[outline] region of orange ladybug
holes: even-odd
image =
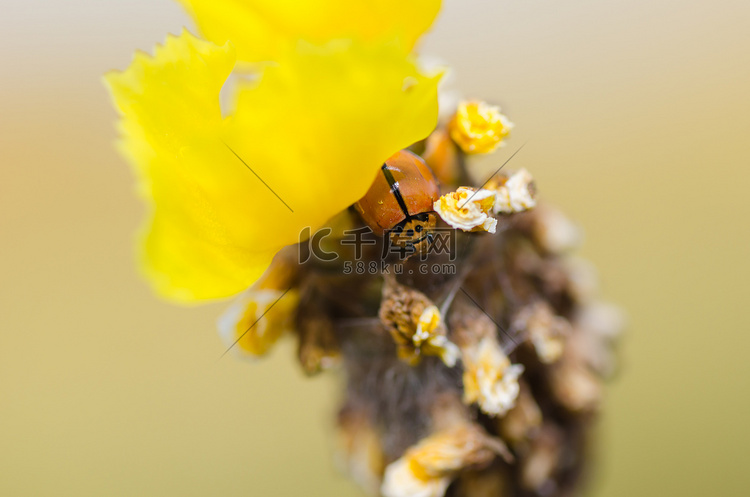
[[[433,204],[440,196],[437,180],[422,158],[407,150],[401,150],[386,160],[367,193],[354,206],[366,223],[376,235],[381,236],[388,232],[392,243],[413,252],[424,252],[432,241],[431,231],[435,227],[437,219],[433,209]]]

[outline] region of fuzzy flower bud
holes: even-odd
[[[420,292],[406,287],[397,283],[393,275],[388,275],[383,290],[383,298],[379,313],[380,320],[390,332],[397,345],[399,358],[413,365],[418,364],[422,355],[432,355],[440,357],[447,366],[451,367],[455,365],[460,353],[458,347],[447,339],[445,325],[438,309],[429,298]]]
[[[455,191],[442,196],[434,203],[433,208],[444,221],[454,228],[466,231],[486,231],[492,233],[496,231],[497,220],[489,215],[495,203],[495,192],[483,189],[477,190],[466,187],[460,187]]]
[[[551,380],[551,388],[554,395],[560,403],[571,412],[591,412],[597,407],[601,398],[601,391],[602,387],[601,380],[574,354],[570,353],[565,356],[554,368],[550,376]]]
[[[571,341],[579,356],[583,358],[588,366],[602,376],[606,377],[612,374],[616,363],[612,349],[615,341],[625,325],[625,317],[620,309],[613,305],[598,301],[594,301],[580,308],[574,317],[574,325],[577,331]]]
[[[340,350],[333,329],[333,325],[330,318],[325,314],[316,310],[309,310],[308,306],[301,303],[301,307],[305,308],[306,313],[303,318],[298,318],[296,329],[298,336],[298,358],[304,372],[309,375],[316,374],[322,371],[332,369],[340,363]]]
[[[541,425],[543,420],[541,409],[536,402],[532,393],[528,385],[524,383],[520,383],[520,392],[515,405],[506,415],[498,420],[498,428],[503,438],[513,445],[517,445],[521,444],[533,436]]]
[[[559,464],[562,450],[563,436],[559,429],[553,425],[546,425],[541,428],[541,433],[534,439],[526,455],[521,463],[520,484],[528,490],[538,491],[551,481]]]
[[[547,252],[555,254],[565,253],[578,247],[582,238],[581,229],[559,210],[548,205],[544,205],[537,208],[532,229],[532,235],[537,245]]]
[[[563,355],[565,338],[571,334],[571,325],[567,320],[555,315],[549,304],[538,302],[522,310],[516,320],[516,326],[520,329],[525,329],[540,361],[548,365],[556,361]]]
[[[501,113],[499,107],[490,105],[482,101],[460,102],[455,115],[449,124],[450,136],[466,154],[485,154],[490,153],[503,144],[502,140],[509,134],[513,124]]]

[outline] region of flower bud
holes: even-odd
[[[450,367],[454,366],[459,356],[459,349],[446,337],[447,331],[439,311],[432,301],[419,291],[404,286],[397,283],[393,275],[388,275],[383,288],[383,296],[379,313],[380,320],[390,332],[397,345],[399,358],[410,364],[415,365],[419,363],[422,355],[431,355],[440,357],[446,365]]]

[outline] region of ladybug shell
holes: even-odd
[[[407,215],[398,200],[399,196],[403,201],[409,216],[433,211],[433,204],[440,196],[437,182],[432,172],[421,158],[408,150],[401,150],[389,158],[378,173],[373,183],[365,196],[356,203],[355,207],[364,220],[376,235],[380,236],[406,219]]]

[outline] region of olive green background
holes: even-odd
[[[134,268],[131,243],[142,214],[129,169],[112,150],[114,113],[99,79],[104,70],[126,67],[135,48],[146,49],[190,21],[169,1],[3,1],[0,33],[0,496],[240,496],[359,496],[358,490],[337,472],[331,459],[331,426],[339,387],[334,376],[303,379],[287,341],[267,359],[250,364],[225,356],[213,325],[224,304],[181,309],[155,299]],[[456,85],[467,95],[499,102],[517,126],[509,145],[492,159],[498,163],[522,143],[529,142],[513,163],[535,174],[542,197],[560,206],[586,229],[582,253],[599,267],[605,296],[626,308],[630,325],[620,347],[621,369],[609,386],[597,443],[600,464],[590,496],[748,495],[747,447],[750,440],[748,275],[750,148],[750,4],[746,1],[449,0],[422,52],[444,58],[455,69]]]

